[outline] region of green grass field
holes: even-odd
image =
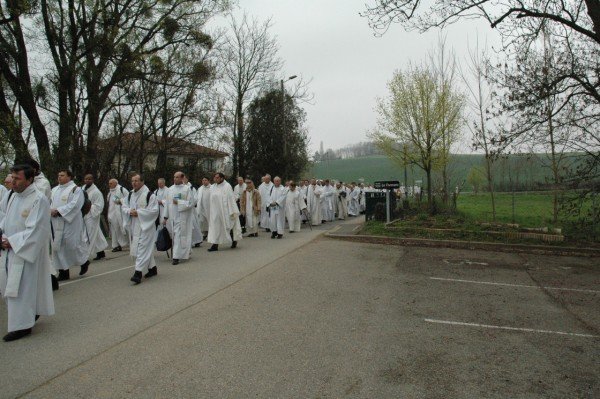
[[[554,227],[554,223],[552,223],[553,209],[553,198],[551,194],[522,194],[518,193],[514,195],[514,219],[513,216],[513,196],[509,193],[496,193],[495,197],[496,207],[496,221],[502,223],[517,223],[525,227],[545,227],[549,226]],[[492,209],[490,195],[489,193],[472,194],[473,193],[464,193],[458,197],[457,204],[458,211],[471,219],[479,221],[492,222]],[[557,227],[561,226],[559,221]]]
[[[404,181],[404,168],[390,161],[387,157],[382,155],[347,159],[340,159],[316,163],[305,173],[305,177],[329,178],[346,182],[357,181],[362,178],[367,184],[380,180],[393,180]],[[497,160],[494,169],[497,191],[510,191],[513,186],[520,190],[537,190],[540,184],[545,184],[550,180],[551,176],[547,158],[544,154],[528,154],[524,155],[511,155],[507,158]],[[463,187],[463,191],[472,191],[471,187],[465,182],[472,167],[482,167],[484,160],[483,154],[453,154],[448,169],[452,187],[459,185]],[[423,171],[414,166],[408,168],[408,177],[409,185],[417,180],[426,181],[426,177]],[[434,175],[434,185],[439,186],[440,179],[438,175]]]

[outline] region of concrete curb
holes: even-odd
[[[566,247],[551,247],[539,245],[511,244],[479,242],[448,240],[439,240],[416,238],[406,238],[364,235],[347,235],[331,233],[326,233],[325,236],[331,238],[357,242],[388,245],[453,248],[461,249],[486,250],[490,251],[528,253],[544,255],[576,256],[585,257],[600,257],[600,249],[588,248]]]

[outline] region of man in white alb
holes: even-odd
[[[267,232],[270,232],[269,219],[270,219],[269,214],[267,209],[269,205],[269,198],[273,184],[271,181],[271,177],[268,173],[263,177],[263,181],[258,189],[261,197],[261,209],[260,226],[266,229]]]
[[[130,237],[130,255],[135,258],[135,271],[130,280],[137,285],[142,282],[142,273],[145,269],[147,272],[144,277],[149,278],[157,275],[157,266],[153,255],[155,247],[156,236],[155,227],[156,220],[159,214],[159,209],[156,197],[147,187],[144,183],[144,178],[139,173],[132,177],[131,183],[133,188],[126,199],[122,207],[123,212]]]
[[[198,188],[196,200],[197,204],[196,211],[198,218],[200,229],[202,233],[204,242],[206,241],[208,236],[210,215],[210,192],[211,186],[209,178],[204,177],[202,180],[202,185]]]
[[[171,233],[173,242],[172,255],[172,264],[177,265],[180,261],[189,259],[191,253],[192,243],[193,215],[195,200],[190,186],[184,184],[184,173],[179,171],[174,174],[174,185],[169,188],[165,200],[165,210],[162,223],[167,225]]]
[[[72,180],[73,174],[68,170],[63,170],[58,173],[59,185],[53,188],[52,193],[51,211],[52,231],[53,235],[52,242],[52,259],[54,267],[59,271],[58,281],[67,280],[71,277],[69,271],[71,267],[77,266],[81,267],[79,275],[83,275],[87,272],[90,263],[88,259],[88,241],[81,209],[84,203],[84,192]]]
[[[8,314],[8,333],[3,337],[4,341],[14,341],[30,334],[35,323],[39,316],[49,316],[54,314],[54,306],[50,276],[51,271],[49,249],[48,243],[51,237],[50,220],[50,204],[44,194],[34,187],[34,170],[28,165],[17,165],[11,169],[13,194],[2,199],[0,206],[5,217],[0,221],[0,229],[2,233],[2,267],[0,267],[0,291],[6,302]]]
[[[275,238],[279,239],[283,238],[285,223],[285,209],[287,190],[281,183],[281,178],[277,177],[273,180],[274,184],[270,192],[268,202],[270,222],[271,238]]]
[[[123,200],[128,197],[129,191],[120,185],[116,179],[109,179],[109,192],[106,201],[108,204],[108,210],[107,214],[111,238],[111,242],[112,252],[117,252],[122,251],[122,247],[128,245],[128,235],[125,227],[122,209]]]
[[[105,258],[105,250],[108,245],[100,226],[100,220],[105,203],[103,195],[94,183],[94,177],[90,174],[86,174],[84,178],[84,186],[81,188],[87,193],[88,198],[91,202],[91,207],[89,211],[84,217],[86,232],[89,239],[88,258],[95,253],[96,257],[92,260],[99,260]]]
[[[207,241],[213,245],[207,250],[210,252],[218,251],[219,245],[226,244],[231,244],[231,248],[236,248],[238,243],[242,238],[241,227],[239,223],[239,210],[235,201],[231,185],[226,181],[223,173],[216,173],[214,176],[214,183],[211,187],[210,198],[210,216],[208,236]]]

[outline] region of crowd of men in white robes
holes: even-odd
[[[130,279],[135,285],[158,274],[157,265],[154,255],[158,236],[168,232],[172,244],[171,255],[173,266],[189,259],[193,248],[198,248],[203,241],[210,243],[209,252],[214,252],[225,245],[235,249],[242,236],[257,237],[260,229],[270,233],[272,239],[283,239],[286,228],[291,233],[300,231],[302,224],[318,225],[362,213],[365,205],[364,193],[370,189],[355,183],[347,184],[325,180],[305,180],[297,184],[292,181],[282,182],[281,178],[265,175],[257,189],[251,179],[238,178],[234,188],[229,184],[222,173],[216,173],[211,179],[203,178],[200,187],[194,187],[182,171],[173,174],[173,185],[168,187],[164,178],[157,180],[157,190],[150,191],[141,174],[131,175],[131,191],[120,185],[117,179],[109,179],[109,191],[104,195],[94,183],[93,174],[86,175],[82,186],[76,185],[69,169],[58,172],[58,184],[53,189],[35,161],[31,160],[24,164],[13,167],[5,182],[6,187],[0,185],[0,228],[2,232],[2,261],[5,267],[0,268],[0,290],[8,307],[8,333],[3,340],[12,341],[30,334],[37,317],[54,314],[52,290],[58,289],[58,282],[71,279],[70,270],[79,267],[79,275],[87,274],[91,260],[98,261],[106,257],[105,251],[111,248],[113,252],[123,251],[128,245],[130,256],[135,259],[135,271]],[[106,205],[110,247],[101,228],[101,220]]]

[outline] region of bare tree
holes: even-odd
[[[490,86],[486,79],[486,72],[487,58],[485,50],[480,50],[478,38],[474,49],[469,47],[469,57],[461,75],[464,85],[467,90],[466,103],[470,111],[473,121],[466,124],[472,135],[472,141],[474,150],[484,150],[485,174],[488,189],[491,198],[492,216],[494,222],[496,219],[496,211],[493,166],[495,158],[492,143],[494,133],[491,119],[492,95]]]
[[[245,113],[248,103],[257,92],[271,81],[278,74],[282,67],[282,62],[278,55],[278,46],[275,38],[270,35],[270,30],[272,23],[270,18],[263,22],[250,18],[245,12],[239,21],[231,15],[230,28],[230,34],[226,37],[224,61],[225,62],[224,77],[228,94],[232,97],[234,114],[232,135],[233,141],[233,149],[232,158],[234,175],[246,175],[246,169],[244,151]]]

